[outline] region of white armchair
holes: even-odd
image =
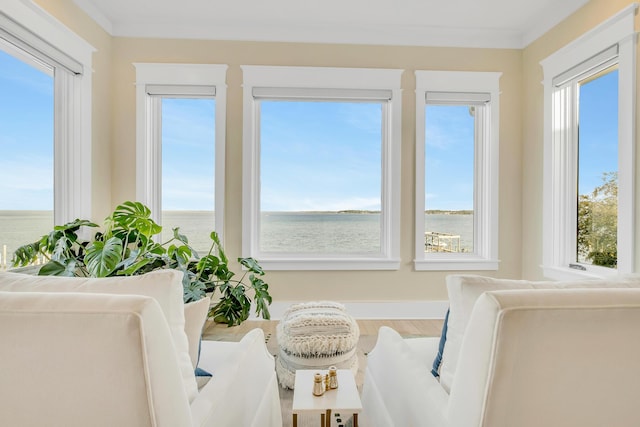
[[[199,366],[213,375],[209,382],[198,391],[184,333],[180,277],[173,271],[126,278],[112,279],[79,279],[32,277],[0,272],[0,424],[15,427],[48,426],[81,427],[92,426],[117,427],[171,427],[208,426],[281,427],[282,421],[274,359],[267,351],[262,330],[249,331],[238,343],[202,341]]]
[[[381,327],[376,346],[368,357],[363,394],[364,416],[371,426],[478,427],[598,427],[605,426],[628,427],[640,425],[640,289],[528,289],[485,292],[479,296],[468,319],[449,392],[431,372],[431,366],[438,350],[438,338],[403,339],[391,328]],[[629,283],[617,286],[630,287]]]

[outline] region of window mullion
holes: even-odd
[[[554,92],[553,141],[553,166],[550,171],[552,175],[551,180],[555,183],[550,190],[554,193],[553,200],[553,236],[564,236],[564,238],[554,238],[554,258],[560,261],[560,265],[567,267],[571,262],[575,262],[575,249],[577,222],[577,133],[573,130],[577,128],[577,100],[575,82]]]
[[[161,222],[162,200],[162,96],[149,96],[150,100],[149,129],[149,138],[148,145],[150,150],[148,155],[149,165],[149,175],[150,179],[149,186],[149,204],[148,206],[151,210],[153,219],[159,223]]]
[[[392,228],[392,215],[391,211],[394,207],[391,199],[394,195],[389,191],[392,187],[392,175],[389,167],[390,163],[384,159],[393,159],[393,153],[390,142],[392,137],[390,134],[392,128],[389,124],[391,119],[390,114],[390,106],[388,102],[383,102],[381,110],[381,133],[382,137],[381,146],[382,153],[381,160],[382,181],[381,190],[381,218],[380,222],[381,230],[381,251],[384,256],[389,256],[391,252],[390,231]]]
[[[636,150],[635,146],[636,136],[636,107],[635,103],[636,81],[636,35],[619,41],[619,74],[618,97],[618,126],[619,130],[618,173],[618,272],[623,273],[630,273],[635,271],[635,243],[636,229],[635,224],[636,200],[635,195],[636,183]]]
[[[565,101],[567,106],[564,120],[566,120],[564,127],[566,130],[566,148],[567,174],[565,186],[565,195],[564,200],[566,213],[564,217],[565,222],[564,227],[566,235],[566,246],[564,250],[564,266],[568,267],[570,263],[577,263],[577,240],[578,218],[578,180],[579,172],[578,168],[579,152],[579,96],[578,83],[576,79],[567,89]]]
[[[82,179],[79,165],[82,165],[82,150],[79,144],[79,121],[75,120],[76,114],[75,109],[79,110],[81,105],[80,92],[74,83],[75,76],[60,68],[56,68],[54,72],[54,224],[61,224],[71,221],[76,217],[78,212],[82,212]]]
[[[474,231],[474,253],[477,255],[488,253],[489,248],[486,233],[488,226],[488,219],[484,213],[486,209],[486,202],[488,204],[486,183],[488,182],[488,175],[489,171],[486,164],[487,159],[489,158],[486,149],[489,145],[489,136],[487,132],[485,109],[484,105],[480,106],[475,106],[475,117],[474,123],[475,127],[474,148]]]

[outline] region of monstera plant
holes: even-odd
[[[183,272],[184,302],[196,301],[208,295],[220,297],[210,310],[210,316],[217,322],[231,326],[240,324],[249,317],[252,301],[248,293],[252,291],[256,314],[266,319],[270,318],[268,307],[272,300],[268,290],[268,285],[261,277],[265,273],[254,258],[238,258],[238,263],[245,268],[239,280],[231,269],[218,235],[215,231],[210,233],[211,245],[207,254],[201,256],[189,245],[188,238],[180,233],[178,228],[173,229],[173,237],[166,242],[158,243],[155,238],[163,228],[152,219],[150,209],[142,203],[129,201],[121,204],[106,218],[103,230],[94,232],[93,237],[87,240],[80,238],[81,229],[98,229],[98,225],[90,221],[78,219],[63,225],[54,227],[52,231],[35,242],[21,246],[14,252],[13,267],[26,267],[42,256],[47,262],[39,268],[39,275],[98,277],[138,275],[160,269],[175,269]]]

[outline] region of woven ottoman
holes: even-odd
[[[358,361],[356,351],[359,334],[359,328],[355,320],[345,310],[343,305],[335,302],[321,301],[295,304],[288,308],[276,329],[276,336],[279,348],[279,352],[276,362],[276,370],[280,385],[285,388],[294,389],[295,371],[299,369],[314,369],[322,370],[332,366],[342,369],[351,369],[355,376],[358,369]]]

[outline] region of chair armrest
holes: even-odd
[[[282,419],[274,360],[266,348],[263,330],[254,329],[249,332],[237,343],[202,341],[201,358],[202,367],[210,371],[214,377],[200,390],[199,396],[192,402],[191,407],[194,426],[228,426],[250,427],[257,426],[278,427],[282,426]],[[218,366],[212,366],[212,360],[217,360]]]
[[[373,426],[396,426],[427,425],[431,427],[443,427],[448,425],[446,419],[448,395],[431,373],[429,361],[433,360],[437,351],[439,338],[427,338],[403,339],[394,329],[383,327],[379,331],[378,340],[375,347],[368,356],[363,393],[364,418]]]

